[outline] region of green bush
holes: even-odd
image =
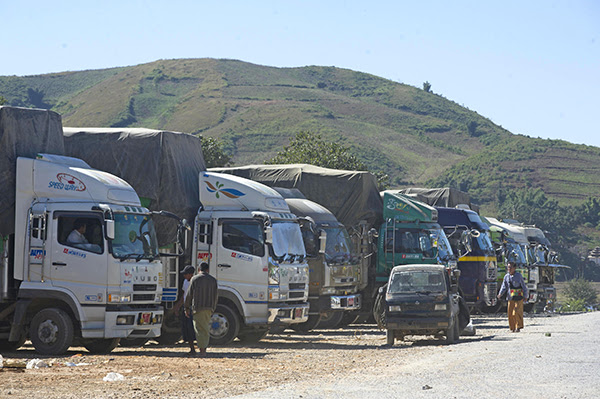
[[[561,312],[579,312],[588,311],[588,310],[583,299],[578,299],[576,300],[570,299],[559,308],[560,313]]]
[[[567,304],[571,303],[574,305],[580,302],[582,303],[584,307],[587,306],[592,305],[597,303],[597,293],[592,286],[589,281],[582,278],[580,278],[569,281],[565,290],[565,295],[568,299]]]

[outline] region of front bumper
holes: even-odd
[[[435,331],[448,329],[450,324],[450,316],[428,317],[414,317],[410,318],[402,317],[396,317],[387,315],[386,324],[386,328],[392,330],[398,330],[415,332],[424,331]]]
[[[302,323],[308,321],[309,309],[309,303],[297,304],[281,304],[269,304],[269,309],[268,324],[282,324],[286,325],[291,324]]]
[[[353,295],[335,296],[330,296],[330,308],[334,310],[357,310],[361,308],[361,294],[354,294]]]
[[[144,337],[151,338],[160,336],[162,323],[164,316],[164,312],[162,308],[154,309],[119,310],[106,312],[104,338],[140,338]],[[122,324],[123,320],[127,320],[127,324]]]

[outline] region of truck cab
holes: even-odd
[[[211,342],[215,344],[226,344],[237,338],[243,341],[256,341],[264,336],[270,326],[277,325],[285,326],[308,321],[308,301],[309,271],[298,218],[290,210],[284,199],[275,190],[250,180],[231,175],[203,171],[199,177],[201,207],[198,212],[194,227],[193,262],[197,269],[201,262],[209,263],[210,273],[217,278],[219,286],[219,302],[211,323]]]
[[[401,340],[408,335],[432,335],[438,337],[445,337],[445,343],[452,344],[458,340],[460,331],[459,320],[459,299],[456,276],[461,272],[450,272],[446,267],[439,265],[414,264],[397,266],[392,269],[385,291],[385,311],[387,344],[392,346],[397,338]]]
[[[462,295],[469,305],[482,308],[495,307],[497,302],[497,263],[496,254],[488,234],[489,228],[481,219],[477,213],[471,210],[458,208],[436,207],[438,214],[438,221],[446,233],[454,252],[458,255],[458,269],[461,270],[459,285]]]
[[[346,229],[329,210],[318,204],[304,198],[297,189],[296,198],[288,198],[289,194],[284,194],[285,200],[291,211],[301,219],[300,223],[309,266],[309,301],[310,305],[308,322],[292,325],[295,330],[307,331],[319,325],[320,320],[325,327],[334,327],[341,321],[344,313],[361,309],[361,297],[358,291],[361,270],[358,257],[353,250],[353,245]],[[276,190],[281,193],[280,189]]]
[[[163,315],[161,301],[162,266],[158,258],[158,247],[151,213],[141,205],[138,196],[128,183],[113,175],[94,169],[79,159],[48,154],[38,154],[37,159],[17,158],[16,171],[15,232],[4,247],[4,260],[2,267],[1,314],[10,316],[4,319],[0,333],[11,342],[18,342],[28,335],[38,352],[52,355],[63,354],[76,340],[92,352],[108,352],[116,346],[120,338],[149,338],[159,336]]]

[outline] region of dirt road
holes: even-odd
[[[436,341],[419,339],[400,343],[391,348],[385,347],[385,334],[372,326],[354,325],[346,329],[317,331],[313,333],[268,335],[264,341],[250,347],[243,347],[239,344],[211,349],[207,359],[187,358],[185,346],[161,347],[151,344],[136,349],[119,348],[109,355],[91,357],[84,349],[71,351],[66,357],[42,359],[52,367],[14,371],[5,368],[0,370],[0,398],[15,398],[217,398],[237,396],[247,398],[421,398],[521,398],[582,398],[597,397],[600,393],[600,347],[597,329],[600,324],[600,312],[546,317],[526,317],[526,327],[522,333],[509,333],[505,317],[476,317],[477,336],[463,337],[457,345],[445,346]],[[3,354],[5,360],[40,358],[29,345],[16,352]],[[123,381],[106,382],[102,379],[110,372],[122,374]]]

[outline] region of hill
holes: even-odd
[[[598,196],[598,174],[600,149],[556,140],[545,140],[514,135],[484,117],[437,94],[361,72],[332,67],[311,66],[296,68],[274,68],[232,60],[200,59],[159,60],[136,66],[22,77],[12,76],[0,77],[0,93],[10,105],[53,109],[63,115],[63,125],[77,127],[143,127],[187,132],[223,139],[236,165],[260,163],[271,158],[299,131],[308,131],[321,134],[325,139],[349,146],[374,171],[383,171],[391,176],[391,186],[451,185],[470,192],[484,208],[493,211],[499,188],[540,187],[551,197],[566,205],[577,205],[590,196]]]

